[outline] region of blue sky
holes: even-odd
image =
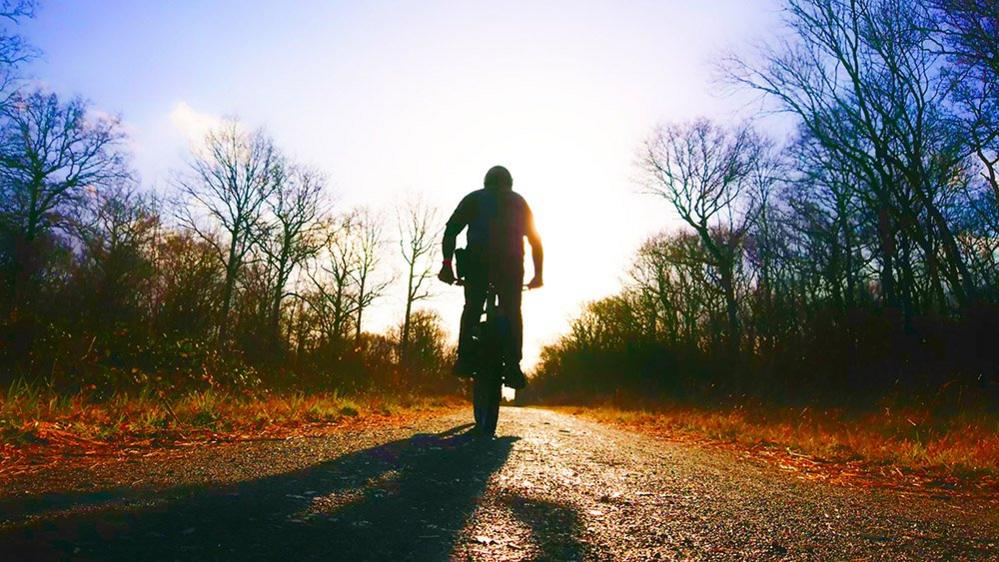
[[[45,55],[27,68],[32,77],[61,94],[82,94],[102,110],[121,114],[131,135],[136,165],[148,187],[168,192],[170,170],[181,166],[190,137],[222,115],[236,115],[253,126],[265,126],[289,154],[328,172],[341,205],[367,204],[393,218],[392,205],[418,193],[441,208],[442,221],[463,194],[479,186],[485,169],[500,162],[511,168],[516,185],[534,208],[547,251],[546,288],[524,299],[528,361],[544,342],[558,336],[581,302],[613,292],[620,285],[632,253],[647,233],[677,224],[666,204],[638,194],[635,160],[641,140],[657,122],[706,115],[724,119],[746,118],[745,98],[730,95],[713,79],[717,57],[767,37],[780,19],[775,0],[739,0],[628,2],[431,2],[99,1],[47,1],[24,32]],[[392,294],[374,311],[372,330],[394,323],[402,312],[401,295]],[[432,303],[454,326],[460,301],[456,291],[441,287]]]

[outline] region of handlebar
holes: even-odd
[[[465,284],[464,279],[457,278],[452,285],[457,286],[464,286]],[[522,290],[525,292],[529,291],[534,290],[529,284],[525,283],[522,286]]]

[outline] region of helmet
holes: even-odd
[[[484,186],[486,189],[507,190],[512,189],[513,180],[511,174],[505,167],[497,165],[489,169],[484,178]]]

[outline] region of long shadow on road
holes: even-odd
[[[517,437],[506,437],[490,442],[477,441],[461,426],[440,434],[421,434],[360,451],[296,471],[233,484],[173,489],[125,506],[79,511],[8,526],[0,531],[0,549],[10,555],[7,559],[224,559],[447,560],[461,531],[474,511],[491,475],[504,464]]]

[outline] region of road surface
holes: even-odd
[[[16,480],[0,487],[0,559],[165,560],[673,560],[999,559],[999,516],[987,506],[801,481],[773,468],[740,458],[737,454],[651,438],[545,410],[503,408],[497,441],[478,443],[467,434],[467,414],[444,416],[404,428],[374,430],[326,437],[202,446],[177,459],[150,458],[74,471],[53,471]]]

